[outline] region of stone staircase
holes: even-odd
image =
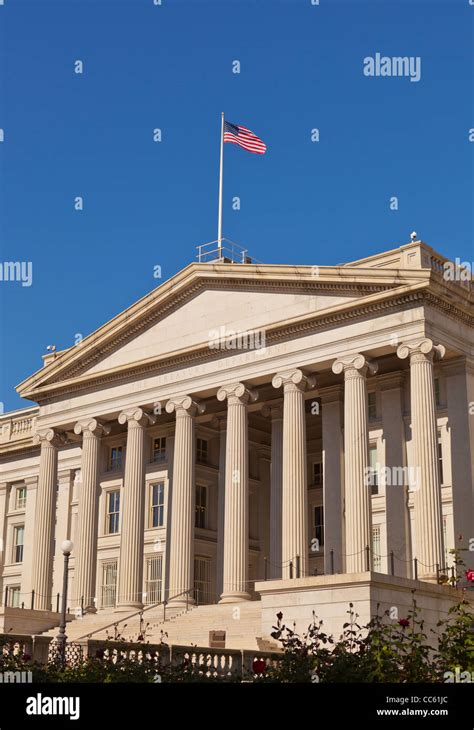
[[[67,635],[69,641],[75,641],[93,632],[92,639],[106,639],[108,635],[114,638],[114,627],[109,625],[118,622],[117,631],[122,639],[135,642],[141,631],[145,633],[145,640],[151,644],[160,642],[162,638],[167,644],[209,646],[209,631],[226,631],[225,648],[236,649],[279,651],[281,646],[270,638],[262,636],[261,623],[261,601],[247,601],[234,604],[203,605],[198,607],[190,607],[188,611],[184,608],[166,607],[166,620],[164,620],[162,605],[145,610],[141,628],[139,615],[128,618],[122,614],[112,611],[101,611],[96,614],[89,614],[68,624]],[[42,634],[54,638],[57,633],[57,628]]]

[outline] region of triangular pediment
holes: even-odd
[[[354,305],[409,288],[427,285],[428,280],[422,271],[371,270],[359,268],[225,264],[192,264],[90,335],[74,347],[60,353],[42,369],[20,384],[17,389],[21,396],[36,400],[55,389],[67,390],[68,384],[121,373],[125,377],[128,371],[144,363],[157,363],[168,357],[178,362],[179,354],[209,350],[209,343],[219,332],[225,337],[232,333],[260,330],[271,332],[284,325],[322,316],[326,313],[349,311]]]

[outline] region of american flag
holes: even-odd
[[[236,144],[251,152],[258,154],[264,154],[267,150],[265,143],[250,130],[240,125],[235,125],[224,120],[224,134],[223,141]]]

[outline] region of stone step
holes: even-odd
[[[142,626],[138,614],[129,618],[121,618],[121,614],[114,611],[107,611],[87,615],[68,624],[67,631],[68,640],[73,641],[92,633],[94,639],[105,639],[114,636],[114,623],[118,624],[117,631],[126,640],[136,640],[141,630],[145,632],[145,640],[150,643],[159,643],[163,638],[168,644],[196,645],[207,646],[209,642],[209,632],[214,631],[226,631],[226,648],[278,650],[279,646],[268,637],[261,637],[261,613],[260,600],[237,604],[217,604],[189,607],[188,611],[180,607],[167,607],[165,622],[163,618],[163,607],[154,607],[144,612]],[[52,638],[57,634],[57,628],[44,633]],[[238,607],[240,614],[235,614]]]

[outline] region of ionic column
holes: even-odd
[[[226,418],[218,417],[216,419],[219,430],[219,465],[218,488],[218,509],[217,532],[217,568],[216,591],[219,596],[223,591],[223,565],[225,534],[225,480],[226,458],[226,435],[227,423]]]
[[[271,417],[271,461],[270,484],[270,566],[269,575],[271,579],[280,579],[282,575],[282,518],[283,496],[282,490],[283,442],[283,407],[279,404],[264,406],[263,415]]]
[[[81,605],[81,599],[84,598],[84,607],[87,612],[95,611],[93,599],[95,595],[97,554],[100,456],[101,436],[110,432],[110,425],[103,425],[95,419],[90,419],[75,424],[74,431],[77,435],[83,434],[81,462],[81,478],[79,496],[77,529],[76,533],[74,593],[77,605]]]
[[[401,359],[410,358],[411,422],[412,428],[414,464],[417,471],[416,479],[417,483],[414,495],[414,517],[416,548],[415,556],[418,560],[418,574],[421,579],[429,581],[436,581],[436,565],[443,566],[444,559],[441,502],[441,492],[439,480],[437,448],[437,430],[433,373],[433,359],[444,357],[445,349],[443,345],[436,345],[429,339],[422,339],[417,341],[403,344],[398,347],[397,354]]]
[[[33,547],[33,573],[32,586],[35,592],[34,608],[38,610],[51,610],[52,577],[53,559],[53,545],[56,509],[57,466],[58,460],[58,446],[64,443],[64,437],[51,429],[44,431],[38,431],[34,436],[34,444],[41,444],[40,460],[36,509],[36,522]]]
[[[250,599],[248,588],[248,555],[249,519],[248,447],[247,403],[257,399],[257,392],[248,389],[241,382],[220,388],[217,394],[218,401],[227,400],[228,405],[227,418],[225,486],[225,494],[223,591],[219,603],[230,603]]]
[[[195,439],[194,416],[204,411],[204,406],[193,401],[190,395],[169,400],[166,405],[167,413],[176,413],[176,424],[174,446],[171,517],[169,599],[176,605],[192,602],[193,598],[191,594],[194,582],[194,522],[195,500]]]
[[[4,596],[3,579],[3,568],[6,561],[5,549],[6,547],[6,535],[7,521],[6,517],[8,510],[8,504],[11,488],[7,482],[0,482],[0,585],[1,595]]]
[[[453,507],[453,526],[456,539],[455,546],[462,550],[469,549],[469,541],[472,531],[472,511],[465,507],[471,503],[472,497],[472,466],[474,459],[474,414],[471,407],[474,402],[474,378],[469,371],[469,366],[465,360],[454,364],[448,369],[442,369],[445,377],[448,418],[450,431],[452,495]],[[474,554],[470,551],[471,561],[467,561],[467,568],[471,567]]]
[[[403,412],[403,392],[404,378],[401,372],[392,372],[379,377],[378,382],[381,392],[383,436],[385,448],[385,465],[390,471],[394,478],[397,473],[403,473],[403,468],[406,464]],[[387,482],[385,478],[386,545],[386,553],[389,557],[389,573],[390,571],[390,553],[394,552],[394,573],[399,576],[410,577],[410,552],[408,497],[408,481],[393,478]]]
[[[290,578],[290,560],[293,564],[293,577],[296,577],[297,557],[300,561],[300,577],[307,575],[308,535],[306,435],[304,397],[305,390],[314,388],[316,384],[315,377],[305,375],[299,368],[275,374],[272,383],[275,388],[284,387],[283,416],[282,494],[282,578]]]
[[[344,372],[344,431],[345,483],[346,561],[346,573],[366,572],[367,568],[366,547],[372,548],[371,507],[371,495],[368,477],[368,402],[366,377],[368,372],[374,374],[377,370],[377,366],[360,353],[336,360],[331,368],[336,375]]]
[[[141,408],[136,407],[122,412],[118,419],[120,424],[128,423],[128,430],[123,495],[121,510],[122,516],[120,550],[120,557],[117,606],[123,609],[142,608],[143,559],[144,547],[144,443],[146,427],[153,424],[156,419],[148,414]]]
[[[324,518],[324,570],[326,574],[343,572],[343,558],[345,552],[344,493],[343,422],[343,388],[341,384],[324,388],[319,391],[322,405],[322,441],[323,463],[323,496]]]

